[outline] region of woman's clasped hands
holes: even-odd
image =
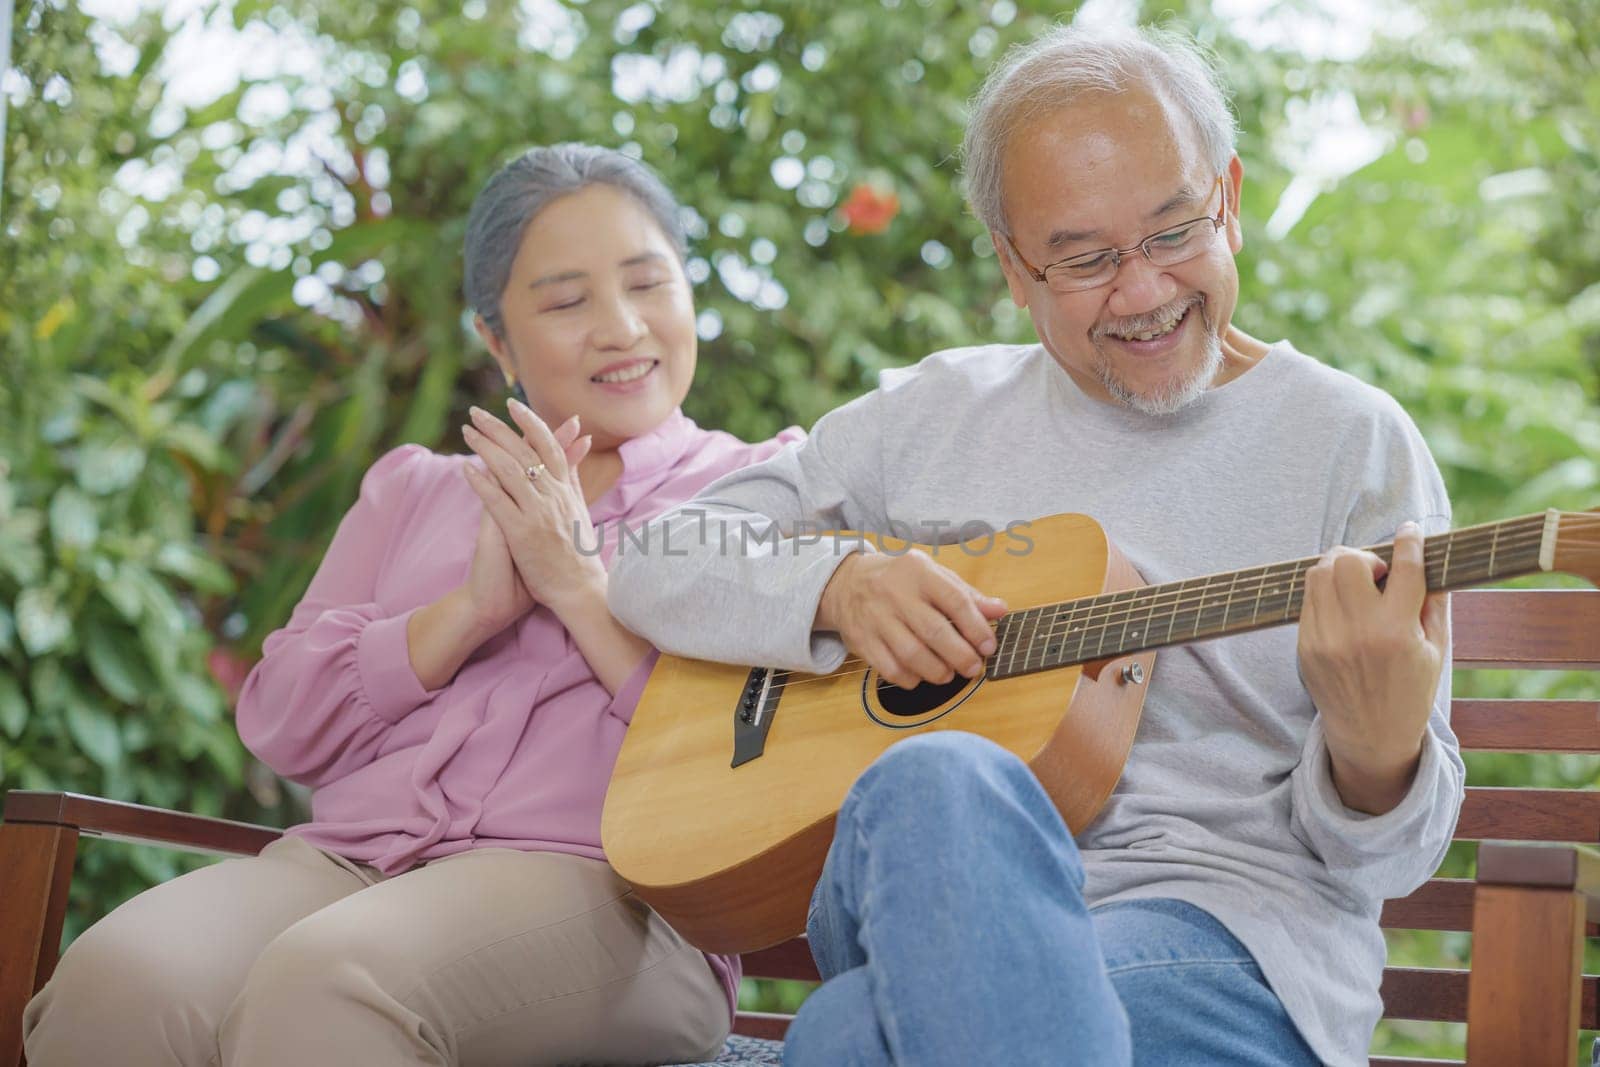
[[[565,605],[605,587],[605,569],[594,549],[595,537],[577,466],[590,449],[592,437],[579,434],[579,419],[575,414],[553,431],[526,405],[514,398],[507,406],[520,433],[496,417],[476,407],[471,409],[472,424],[463,426],[463,439],[484,465],[469,462],[462,467],[467,481],[485,506],[465,592],[482,628],[493,633],[519,618],[537,603],[545,603],[560,617]]]

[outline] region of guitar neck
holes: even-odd
[[[997,649],[988,659],[987,676],[996,679],[1123,656],[1132,653],[1288,624],[1299,620],[1304,600],[1305,574],[1321,557],[1308,558],[1063,602],[1008,613],[997,624]],[[1443,591],[1499,581],[1551,569],[1558,513],[1554,511],[1454,530],[1424,539],[1425,578],[1429,591]],[[1368,548],[1387,563],[1392,562],[1393,542]]]

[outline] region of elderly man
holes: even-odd
[[[1380,902],[1421,884],[1445,853],[1462,795],[1463,769],[1448,721],[1448,631],[1444,600],[1425,594],[1420,536],[1449,527],[1449,504],[1436,467],[1412,423],[1389,397],[1278,342],[1268,345],[1234,327],[1242,179],[1231,117],[1215,74],[1186,40],[1153,32],[1059,28],[1008,55],[977,97],[965,145],[968,197],[992,236],[1012,299],[1030,312],[1040,344],[945,351],[883,376],[877,389],[819,420],[809,441],[710,486],[691,508],[665,517],[674,552],[623,556],[609,586],[617,617],[672,653],[828,673],[851,651],[899,686],[977,676],[1004,608],[923,553],[870,552],[845,539],[771,541],[693,535],[702,521],[913,532],[936,541],[973,519],[994,527],[1063,510],[1092,514],[1149,583],[1314,555],[1301,624],[1163,651],[1125,774],[1106,808],[1074,841],[1027,766],[989,741],[951,730],[896,743],[859,778],[845,801],[807,926],[826,983],[802,1006],[786,1047],[792,1064],[1363,1064],[1380,1007]],[[1396,537],[1394,568],[1350,548]]]

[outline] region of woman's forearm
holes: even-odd
[[[407,623],[407,645],[412,668],[423,688],[430,691],[440,688],[450,681],[469,656],[493,634],[486,632],[475,616],[462,589],[456,589],[413,613]]]
[[[549,605],[571,634],[589,665],[609,693],[614,696],[641,662],[652,650],[650,643],[632,633],[614,618],[606,604],[606,574],[602,572],[570,599],[558,605]]]

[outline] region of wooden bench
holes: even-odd
[[[1577,1029],[1598,1029],[1596,977],[1582,974],[1583,950],[1600,917],[1600,854],[1589,847],[1600,843],[1600,790],[1469,787],[1456,839],[1478,842],[1476,879],[1433,879],[1408,898],[1388,902],[1381,918],[1386,928],[1473,932],[1472,971],[1390,967],[1381,986],[1388,1018],[1468,1022],[1467,1062],[1479,1067],[1570,1067],[1576,1056]],[[119,839],[218,854],[252,854],[279,835],[277,830],[65,793],[10,792],[0,824],[0,1067],[20,1063],[22,1007],[54,969],[78,840],[83,836]],[[1457,592],[1452,601],[1456,668],[1600,670],[1600,590],[1488,591]],[[1600,754],[1600,700],[1455,700],[1454,726],[1465,750]],[[816,971],[802,939],[744,957],[747,976],[815,980]],[[736,1032],[781,1039],[789,1016],[740,1012]],[[1375,1066],[1439,1061],[1374,1058]]]

